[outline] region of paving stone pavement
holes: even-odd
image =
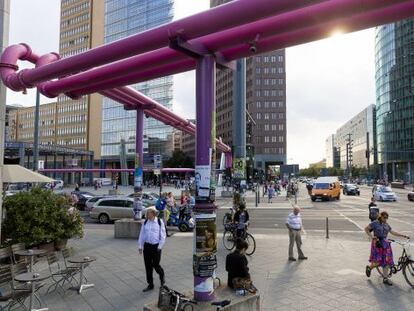
[[[252,277],[261,294],[261,310],[413,310],[414,300],[413,290],[407,284],[400,273],[393,277],[394,286],[387,288],[374,270],[370,280],[363,274],[369,253],[369,242],[362,236],[358,236],[353,239],[335,238],[327,240],[321,237],[311,236],[303,236],[303,250],[309,258],[307,261],[287,262],[288,236],[275,230],[275,233],[263,234],[256,234],[257,248],[256,253],[248,259]],[[78,254],[95,256],[99,259],[86,269],[86,275],[89,281],[95,284],[95,288],[85,289],[80,296],[75,291],[67,291],[63,297],[56,293],[41,294],[50,310],[66,311],[142,310],[144,304],[157,300],[158,290],[142,294],[142,289],[146,286],[143,259],[137,252],[137,244],[135,240],[113,239],[113,232],[106,227],[102,229],[85,229],[85,238],[69,242]],[[192,233],[177,233],[172,237],[168,238],[162,256],[161,263],[166,273],[166,284],[179,291],[185,292],[192,289]],[[225,283],[227,278],[224,268],[225,257],[227,252],[222,246],[220,234],[218,257],[219,262],[218,275]],[[395,260],[401,251],[396,246],[394,250]],[[38,270],[46,266],[39,265]],[[155,273],[156,287],[158,280]]]

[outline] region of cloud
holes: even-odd
[[[38,0],[34,1],[28,0],[12,0],[10,10],[10,30],[9,45],[23,42],[29,44],[33,50],[39,55],[51,52],[59,52],[59,46],[60,12],[60,1],[54,0]],[[7,92],[7,104],[18,104],[26,106],[30,106],[35,104],[35,90],[31,88],[26,96],[9,90]],[[20,69],[31,67],[27,62],[19,63]],[[56,100],[41,96],[41,102],[52,102]]]
[[[344,123],[370,104],[375,103],[374,56],[374,29],[362,31],[287,49],[287,112],[288,158],[292,158],[304,167],[325,157],[325,139]]]

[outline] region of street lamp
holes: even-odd
[[[387,165],[387,154],[388,150],[385,137],[385,132],[386,123],[385,118],[389,116],[393,113],[392,111],[388,111],[388,112],[384,114],[384,122],[383,147],[383,156],[384,162],[383,173],[383,177],[386,184],[388,184],[388,177],[387,170],[388,172]]]

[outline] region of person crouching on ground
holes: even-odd
[[[236,247],[235,251],[227,255],[226,260],[226,270],[228,273],[228,281],[227,283],[229,287],[233,289],[234,285],[233,281],[237,278],[239,278],[250,281],[250,277],[247,259],[245,255],[248,247],[248,243],[243,240],[238,238],[236,241]]]
[[[405,238],[409,239],[409,237],[393,230],[387,222],[389,216],[387,212],[380,212],[378,219],[370,223],[365,229],[366,233],[372,241],[371,244],[371,251],[369,260],[370,264],[366,266],[366,274],[369,278],[371,274],[371,270],[375,267],[379,266],[383,268],[383,283],[390,286],[393,284],[389,279],[389,269],[394,265],[392,249],[391,244],[387,239],[388,232],[396,236]]]
[[[302,221],[300,213],[300,208],[294,205],[293,212],[288,215],[286,222],[286,226],[289,231],[289,258],[288,256],[289,261],[297,261],[293,254],[293,247],[296,241],[296,243],[298,254],[298,258],[301,260],[306,260],[307,258],[303,253],[301,249],[302,242],[301,237],[301,232],[303,228]]]
[[[146,219],[141,228],[141,229],[138,241],[139,254],[143,253],[146,272],[146,277],[148,285],[142,292],[146,292],[154,289],[153,276],[153,269],[159,274],[161,286],[163,286],[165,282],[165,276],[163,268],[160,266],[161,256],[161,251],[165,243],[166,235],[165,227],[163,222],[160,218],[156,217],[158,211],[153,207],[148,207],[145,211],[146,215]]]

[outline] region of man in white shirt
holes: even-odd
[[[145,210],[146,214],[146,219],[144,223],[141,227],[138,243],[139,253],[144,255],[144,259],[148,286],[142,292],[146,292],[154,289],[153,276],[153,269],[159,274],[161,286],[164,285],[165,281],[164,271],[160,265],[161,255],[161,251],[165,243],[166,235],[165,227],[163,221],[157,217],[156,218],[157,211],[155,207],[150,207]]]
[[[297,247],[298,253],[298,257],[300,260],[304,260],[308,259],[304,255],[301,249],[302,241],[301,239],[302,221],[300,213],[300,208],[294,205],[293,212],[288,215],[286,222],[286,226],[289,231],[289,261],[297,261],[293,254],[293,248],[295,241]]]

